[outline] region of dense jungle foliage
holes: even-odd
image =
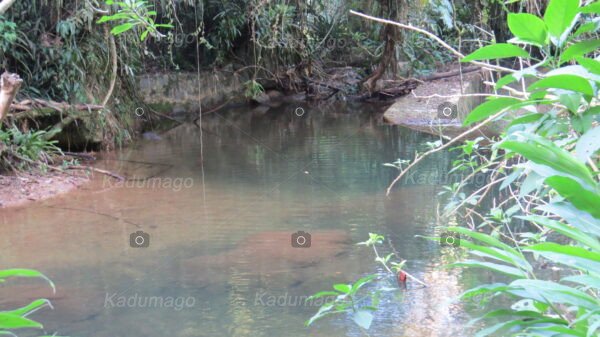
[[[324,68],[349,65],[359,67],[368,86],[385,74],[392,76],[416,76],[429,73],[438,65],[451,60],[451,55],[429,39],[413,32],[402,32],[392,27],[369,23],[348,14],[351,9],[421,26],[443,37],[458,48],[469,51],[477,47],[477,40],[494,33],[504,36],[506,28],[500,25],[504,4],[498,1],[460,1],[434,0],[430,2],[409,0],[333,1],[264,1],[252,0],[194,1],[190,0],[128,1],[123,3],[140,5],[143,15],[149,14],[157,24],[162,24],[157,33],[140,39],[140,27],[118,33],[114,38],[109,33],[116,22],[98,22],[102,16],[120,13],[118,5],[96,0],[16,1],[0,19],[0,58],[5,69],[20,75],[25,80],[18,97],[19,101],[33,98],[73,104],[99,104],[103,113],[91,113],[77,109],[49,107],[11,116],[4,123],[23,129],[52,129],[49,138],[75,122],[82,124],[92,133],[99,134],[103,145],[121,144],[131,138],[135,127],[131,112],[135,109],[135,76],[148,71],[194,71],[199,67],[224,69],[246,74],[252,80],[247,83],[251,96],[266,85],[298,90],[296,79],[306,76],[327,77]],[[540,8],[529,1],[510,5]]]

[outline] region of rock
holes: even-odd
[[[184,106],[179,105],[175,105],[172,110],[171,112],[171,116],[174,117],[179,117],[183,116],[187,114],[188,110],[183,107]]]
[[[155,141],[159,141],[163,139],[157,134],[153,132],[144,132],[142,135],[143,139],[146,140]]]
[[[256,96],[253,100],[258,103],[260,104],[267,105],[271,107],[275,107],[280,106],[284,99],[284,94],[279,91],[275,90],[268,90]]]

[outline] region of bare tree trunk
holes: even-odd
[[[17,1],[15,0],[4,0],[0,1],[0,14],[4,14],[8,9],[10,7]]]
[[[0,78],[0,126],[8,112],[11,104],[13,100],[20,88],[23,81],[17,74],[10,73],[5,71]]]

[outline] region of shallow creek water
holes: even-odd
[[[437,196],[451,163],[449,154],[441,154],[426,161],[387,198],[384,191],[397,170],[382,165],[400,158],[411,158],[417,150],[423,151],[435,137],[384,124],[371,106],[304,107],[303,112],[290,105],[268,110],[239,108],[214,113],[203,118],[202,143],[199,129],[189,123],[170,130],[159,140],[144,140],[122,150],[103,154],[97,165],[121,173],[131,180],[120,184],[109,178],[96,175],[93,182],[76,192],[20,208],[0,210],[0,268],[38,268],[57,284],[56,294],[40,280],[15,280],[0,286],[0,308],[15,307],[35,298],[50,298],[55,308],[34,313],[34,317],[44,323],[47,332],[60,335],[122,337],[178,336],[363,336],[348,316],[330,317],[308,328],[303,323],[318,310],[318,303],[306,303],[303,297],[330,288],[333,283],[348,283],[370,273],[386,274],[373,261],[373,252],[354,243],[365,240],[370,232],[382,233],[391,240],[381,248],[387,254],[391,244],[407,263],[406,269],[429,284],[426,289],[411,281],[407,288],[384,292],[369,336],[465,336],[463,325],[469,319],[462,305],[454,300],[474,279],[442,267],[453,252],[414,235],[438,235],[436,220]],[[300,230],[311,234],[311,248],[291,248],[291,235]],[[130,234],[141,230],[149,235],[149,247],[131,248]],[[394,279],[389,277],[389,286],[397,287]]]

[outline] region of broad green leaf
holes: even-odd
[[[596,75],[600,75],[600,61],[590,58],[578,57],[576,59],[578,63],[591,73]]]
[[[500,148],[506,149],[519,154],[535,163],[547,166],[567,175],[575,177],[588,186],[596,186],[596,183],[589,169],[582,163],[565,150],[557,146],[550,141],[540,136],[536,135],[521,133],[520,137],[524,139],[518,141],[514,140],[506,140],[500,144]]]
[[[600,1],[597,1],[581,8],[581,13],[600,14]]]
[[[485,119],[499,112],[512,107],[523,102],[515,98],[502,97],[500,98],[492,99],[483,103],[478,106],[468,115],[463,123],[466,126],[471,124]]]
[[[588,33],[594,32],[600,28],[600,19],[599,21],[597,17],[590,22],[588,22],[580,26],[573,35],[574,39],[575,38],[583,34]]]
[[[572,239],[580,244],[584,245],[591,248],[598,253],[600,253],[600,244],[598,240],[586,234],[582,231],[576,228],[571,226],[552,219],[548,217],[534,215],[528,216],[518,216],[518,218],[535,223],[553,230],[563,235]]]
[[[594,96],[594,91],[589,81],[579,76],[573,75],[554,75],[542,79],[536,82],[529,86],[528,90],[532,91],[540,89],[547,89],[551,88],[567,90],[583,93],[585,95]]]
[[[98,24],[111,21],[120,20],[126,20],[131,18],[128,14],[124,13],[116,13],[116,14],[108,16],[102,16],[97,22]]]
[[[578,209],[588,213],[597,219],[600,219],[600,195],[584,188],[575,180],[571,178],[563,176],[554,176],[546,179],[545,182],[557,191],[562,196],[568,200]]]
[[[526,13],[508,13],[508,25],[511,32],[521,41],[531,43],[540,46],[547,44],[548,36],[546,26],[543,20],[534,15]]]
[[[143,32],[140,36],[140,40],[143,41],[145,40],[150,32],[151,31],[147,30]]]
[[[560,58],[561,63],[567,62],[572,60],[576,58],[597,50],[600,46],[600,39],[596,39],[594,40],[586,40],[578,42],[568,47],[562,54]]]
[[[496,89],[500,89],[505,86],[518,80],[511,74],[509,74],[504,76],[498,80],[495,86]]]
[[[504,43],[500,43],[487,46],[480,48],[467,56],[460,61],[463,62],[467,62],[484,60],[499,59],[503,58],[516,57],[529,58],[528,52],[521,48],[512,44]]]
[[[482,330],[475,334],[475,337],[496,336],[508,336],[513,335],[504,333],[502,334],[497,334],[498,332],[503,331],[508,331],[512,330],[517,331],[524,331],[528,327],[534,325],[539,325],[551,323],[559,324],[565,321],[554,318],[541,318],[543,319],[525,320],[510,320],[500,323],[493,325]]]
[[[546,205],[538,206],[536,209],[540,211],[547,212],[559,216],[569,223],[572,226],[589,235],[596,237],[600,237],[600,221],[592,216],[588,213],[577,209],[571,203],[565,202],[554,202]]]
[[[111,34],[116,35],[118,35],[125,32],[129,30],[135,26],[135,24],[131,23],[126,23],[115,27],[111,30]]]
[[[592,124],[596,117],[596,115],[600,114],[600,106],[596,106],[587,110],[581,114],[571,116],[571,124],[574,129],[578,132],[582,134],[587,132],[592,128]]]
[[[353,284],[351,288],[351,292],[354,293],[360,289],[363,286],[374,280],[377,276],[378,275],[368,275],[360,279]]]
[[[336,284],[332,286],[334,287],[333,288],[338,291],[343,293],[347,294],[350,292],[351,288],[348,284]]]
[[[600,278],[590,275],[576,275],[572,276],[568,276],[560,280],[562,281],[566,281],[576,283],[582,285],[586,287],[592,287],[597,289],[600,290]]]
[[[322,291],[308,297],[307,300],[311,300],[323,297],[330,296],[338,296],[339,294],[339,293],[332,291]]]
[[[549,281],[526,279],[519,279],[514,281],[510,284],[511,288],[509,292],[519,297],[528,298],[544,303],[548,303],[549,300],[555,303],[559,303],[577,305],[590,309],[595,309],[598,305],[598,301],[594,298],[584,292],[577,289]],[[523,291],[515,290],[520,287]]]
[[[449,226],[446,230],[458,233],[472,238],[476,240],[487,244],[501,249],[509,253],[514,257],[518,259],[525,258],[517,250],[495,238],[487,234],[476,232],[463,227]]]
[[[491,293],[496,293],[504,291],[508,289],[508,285],[501,283],[495,283],[493,284],[486,284],[475,287],[468,290],[461,294],[459,298],[463,299],[467,299],[481,295]]]
[[[570,94],[564,94],[560,95],[560,102],[567,107],[568,110],[575,114],[577,113],[581,105],[583,97],[583,95],[578,93],[574,93]]]
[[[509,309],[499,309],[488,312],[484,315],[480,317],[474,319],[468,322],[466,326],[471,326],[480,321],[483,320],[501,317],[508,316],[516,316],[526,318],[540,318],[545,317],[538,312],[534,311],[517,311]]]
[[[593,252],[581,247],[562,245],[555,243],[542,243],[523,248],[523,251],[535,252],[555,263],[560,263],[567,266],[572,266],[579,269],[596,271],[600,274],[600,254]]]
[[[600,126],[598,126],[588,131],[577,141],[576,148],[576,155],[579,160],[583,162],[587,162],[592,156],[600,150]]]
[[[562,47],[567,34],[575,23],[579,10],[579,0],[550,0],[544,15],[544,22],[545,22],[549,33],[552,38],[553,43],[559,47]]]
[[[51,306],[50,302],[48,300],[44,299],[39,299],[32,302],[28,305],[24,307],[17,309],[9,311],[0,312],[1,313],[9,314],[19,316],[24,316],[44,306]]]
[[[355,312],[352,316],[353,321],[358,325],[364,329],[367,330],[369,329],[372,323],[373,318],[373,314],[371,312],[363,310],[362,310]]]
[[[475,260],[467,260],[451,264],[451,266],[461,267],[482,268],[491,270],[507,275],[517,278],[526,278],[527,274],[520,269],[513,267],[501,264],[494,263]]]
[[[532,268],[525,258],[518,258],[506,251],[493,247],[489,247],[477,245],[467,240],[461,239],[459,245],[468,249],[470,253],[482,257],[492,259],[514,265],[514,266],[528,271],[532,271]]]
[[[5,270],[0,270],[0,281],[1,281],[7,278],[14,277],[36,278],[40,278],[46,280],[50,285],[55,292],[55,286],[53,282],[47,277],[43,274],[35,270],[27,269],[7,269]]]
[[[0,313],[0,329],[9,329],[32,328],[43,328],[42,324],[29,319],[17,315],[13,315],[5,313]]]
[[[528,124],[533,123],[538,121],[545,116],[541,113],[533,113],[525,115],[521,116],[514,119],[510,122],[509,127],[521,124]]]

